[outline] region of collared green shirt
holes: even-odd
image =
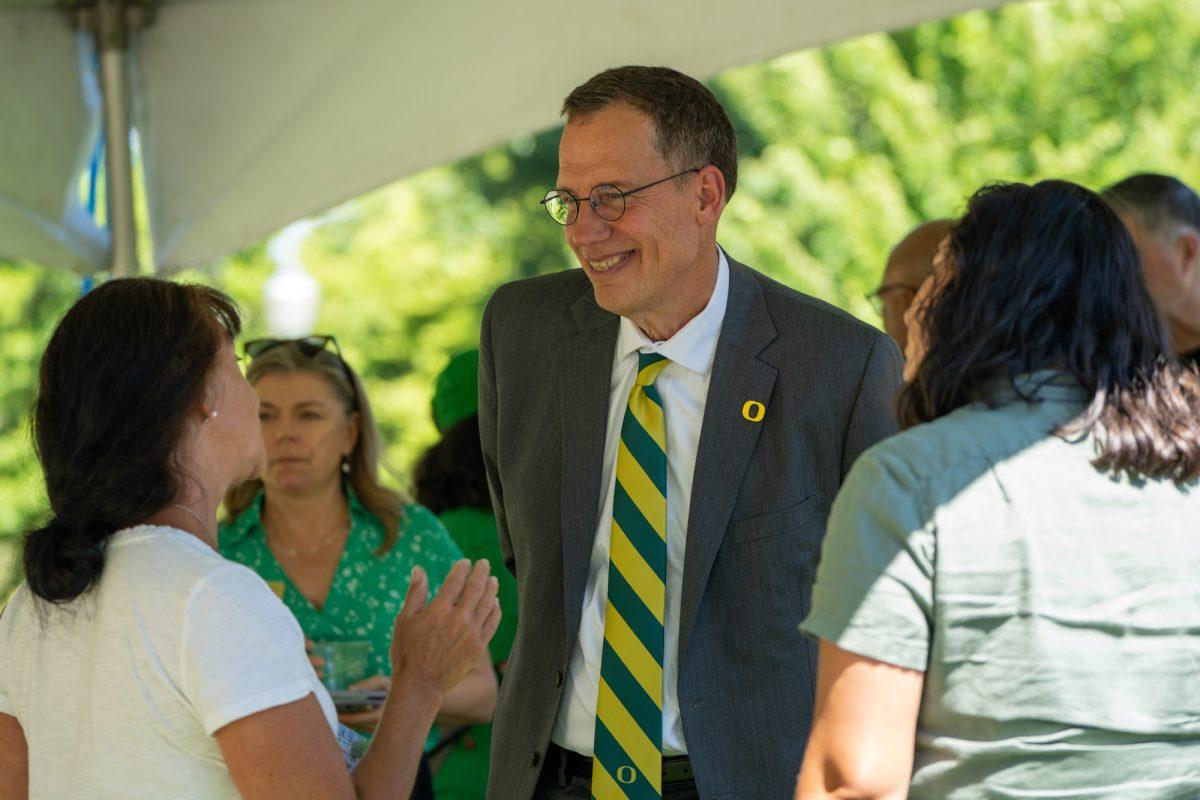
[[[1082,412],[1087,398],[1069,378],[1040,372],[1021,381],[1025,390],[1048,378],[1031,404],[1008,392],[995,407],[972,405],[883,441],[863,454],[850,472],[832,510],[805,631],[854,653],[925,673],[910,798],[952,800],[1037,797],[1139,800],[1200,797],[1200,483],[1180,487],[1167,480],[1136,480],[1096,470],[1094,440],[1067,441],[1052,432]]]
[[[349,493],[351,527],[323,608],[317,610],[293,584],[268,547],[261,521],[262,493],[233,522],[221,525],[218,538],[221,555],[251,568],[268,582],[295,616],[306,636],[315,641],[364,640],[371,643],[368,675],[391,675],[389,651],[394,619],[403,604],[413,567],[420,565],[429,575],[431,592],[435,592],[462,553],[437,518],[421,505],[409,504],[403,514],[397,543],[383,555],[376,555],[384,534],[382,522]]]

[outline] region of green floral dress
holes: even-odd
[[[413,567],[420,565],[428,573],[432,593],[436,591],[455,562],[464,556],[439,520],[425,507],[411,503],[403,512],[397,544],[381,556],[376,554],[384,535],[382,522],[362,505],[348,489],[351,528],[323,608],[317,609],[297,590],[268,547],[261,521],[262,493],[234,521],[220,526],[218,540],[221,555],[251,568],[267,582],[295,616],[306,636],[314,641],[362,640],[371,643],[367,675],[391,675],[389,652],[394,619],[403,604]],[[429,746],[437,742],[435,727]]]

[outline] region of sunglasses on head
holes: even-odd
[[[330,352],[335,355],[344,372],[352,388],[356,385],[348,365],[344,359],[337,341],[333,335],[311,335],[294,339],[263,338],[248,340],[243,343],[243,353],[251,359],[259,357],[277,347],[290,344],[295,346],[305,357],[310,359],[322,352]]]
[[[312,358],[320,352],[328,350],[331,343],[333,348],[332,352],[341,358],[340,348],[335,337],[331,335],[312,335],[295,339],[259,338],[243,342],[243,353],[250,358],[255,358],[281,345],[294,344],[305,357]]]

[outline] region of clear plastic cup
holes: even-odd
[[[331,691],[338,691],[347,689],[354,683],[367,677],[367,672],[370,649],[370,643],[366,641],[324,641],[315,643],[309,652],[325,661],[320,674],[322,683]]]

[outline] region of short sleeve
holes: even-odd
[[[889,465],[868,451],[855,463],[833,505],[812,597],[811,611],[800,627],[804,632],[829,641],[847,651],[909,669],[926,670],[933,610],[933,572],[935,540],[931,515],[924,511],[924,490],[903,468]]]
[[[184,692],[209,736],[232,721],[300,699],[315,691],[314,673],[305,653],[303,633],[292,615],[257,574],[239,565],[229,564],[208,575],[195,589],[185,610],[181,659],[181,681]]]
[[[8,654],[13,652],[16,638],[13,628],[23,611],[22,593],[29,591],[23,583],[10,600],[7,608],[0,608],[0,712],[15,717],[17,712],[11,696],[10,684],[15,674]]]

